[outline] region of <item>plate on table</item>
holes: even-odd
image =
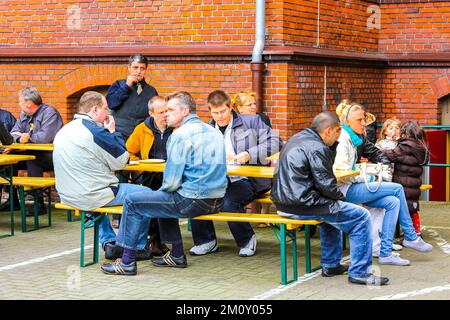
[[[139,160],[139,163],[163,163],[166,161],[163,159],[146,159],[142,160]]]

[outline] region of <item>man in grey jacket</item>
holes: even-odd
[[[210,93],[207,99],[208,106],[213,120],[209,123],[222,133],[227,153],[227,163],[237,165],[267,165],[266,157],[278,152],[281,146],[281,140],[274,130],[262,122],[261,118],[257,115],[239,115],[232,110],[228,94],[221,90],[217,90]],[[244,177],[228,176],[229,182],[224,200],[224,212],[245,212],[246,205],[271,189],[271,179],[257,179]],[[203,255],[217,251],[218,247],[213,222],[209,221],[192,220],[191,225],[195,246],[189,250],[191,255]],[[256,251],[256,236],[250,224],[239,222],[229,222],[228,224],[239,249],[239,256],[244,257],[253,256]]]
[[[61,202],[82,210],[91,210],[98,207],[122,205],[126,195],[136,192],[149,192],[149,188],[137,185],[125,183],[120,183],[113,171],[123,169],[128,162],[129,158],[122,135],[116,131],[114,118],[108,114],[108,109],[105,97],[100,93],[89,91],[80,97],[79,109],[73,120],[62,128],[55,137],[53,158],[55,169],[56,188],[61,198]],[[121,250],[114,245],[116,236],[112,228],[108,217],[104,217],[100,223],[99,234],[101,244],[107,255],[116,255],[115,251]],[[147,260],[151,258],[151,254],[145,249],[148,226],[148,218],[145,227],[139,232],[138,255],[138,260]]]
[[[13,136],[14,142],[25,144],[30,143],[52,143],[56,133],[62,128],[63,122],[60,113],[55,108],[43,103],[42,99],[36,88],[32,87],[27,87],[19,92],[19,106],[21,110],[20,116],[11,131],[11,135]],[[53,171],[52,151],[35,151],[27,150],[26,154],[34,155],[37,159],[21,163],[16,167],[19,169],[27,169],[28,176],[33,177],[42,177],[44,171]],[[39,195],[39,213],[46,213],[43,197]],[[32,209],[28,211],[27,215],[31,216],[35,213]],[[10,152],[6,148],[4,152]]]

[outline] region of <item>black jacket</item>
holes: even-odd
[[[0,138],[1,144],[5,145],[9,145],[13,143],[14,141],[12,136],[8,130],[7,130],[2,122],[0,122]]]
[[[361,158],[362,157],[366,158],[371,162],[376,163],[380,162],[384,164],[391,164],[391,163],[388,158],[384,155],[382,151],[378,148],[371,142],[364,137],[363,138],[363,144],[358,147],[357,148],[357,155],[358,161],[356,162],[360,162]]]
[[[138,96],[137,91],[137,83],[130,87],[126,84],[126,79],[122,80],[118,80],[112,84],[108,90],[106,97],[107,102],[116,123],[116,130],[121,133],[125,141],[129,138],[136,126],[143,122],[148,116],[148,101],[153,97],[158,95],[158,94],[155,88],[142,80],[141,83],[143,91]]]
[[[279,160],[275,171],[273,185],[271,193],[271,198],[278,210],[289,213],[306,215],[329,214],[337,214],[340,210],[337,200],[345,200],[344,196],[337,187],[337,181],[332,169],[336,153],[335,149],[338,143],[331,147],[327,146],[316,131],[310,128],[308,128],[290,138],[281,151]]]

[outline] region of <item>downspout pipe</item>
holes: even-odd
[[[261,112],[263,105],[263,73],[265,69],[265,65],[263,61],[262,54],[264,49],[265,43],[265,0],[256,0],[255,43],[252,54],[251,70],[252,72],[252,90],[256,93],[257,97],[256,102],[257,112]]]

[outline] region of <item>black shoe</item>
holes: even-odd
[[[137,266],[136,262],[133,262],[127,265],[122,263],[121,259],[120,258],[111,263],[104,263],[101,267],[102,271],[107,274],[120,275],[125,275],[129,276],[138,274],[137,273]]]
[[[162,256],[166,254],[166,253],[171,250],[163,243],[159,242],[154,243],[150,241],[148,243],[148,247],[151,252],[153,256]]]
[[[345,273],[348,271],[348,266],[344,265],[338,265],[340,266],[328,268],[324,267],[322,269],[322,276],[325,277],[331,277],[344,274]]]
[[[372,274],[369,274],[365,277],[349,277],[348,280],[351,283],[359,284],[376,286],[385,285],[388,283],[389,279],[386,277],[382,277],[376,276]]]
[[[152,251],[146,247],[145,249],[139,250],[136,251],[136,261],[139,261],[148,260],[152,259],[153,255],[152,256]]]
[[[10,202],[8,199],[6,202],[1,205],[0,206],[0,211],[10,211]],[[19,201],[14,200],[13,209],[15,211],[22,209],[20,207]]]
[[[115,260],[122,257],[123,253],[123,248],[114,244],[115,243],[106,243],[103,248],[105,252],[105,259],[111,260]]]
[[[152,264],[156,266],[165,267],[187,268],[187,260],[185,255],[184,255],[180,257],[176,257],[172,256],[170,251],[168,251],[163,257],[157,258],[153,258],[152,260]]]

